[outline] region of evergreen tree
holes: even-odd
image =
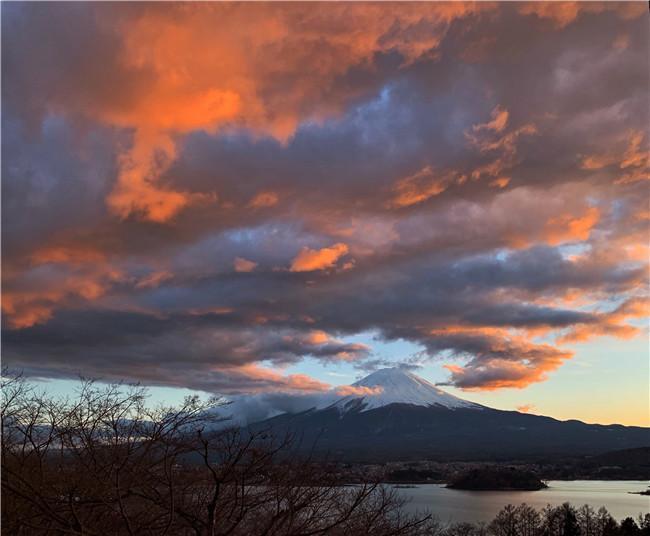
[[[618,536],[618,523],[614,520],[605,507],[601,507],[598,511],[596,516],[597,530],[597,534],[600,536]]]
[[[604,523],[602,532],[602,536],[619,536],[619,529],[618,524],[613,518],[609,517]]]
[[[620,529],[620,536],[638,536],[641,534],[641,530],[636,523],[633,518],[627,517],[621,522]]]
[[[578,523],[575,509],[568,503],[564,503],[560,508],[562,519],[562,527],[561,536],[581,536],[580,527]]]

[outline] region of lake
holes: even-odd
[[[412,513],[425,512],[435,514],[442,522],[457,521],[475,522],[480,521],[491,521],[497,512],[507,504],[519,505],[524,502],[538,509],[550,504],[555,506],[567,502],[577,507],[587,503],[596,509],[604,505],[613,517],[619,521],[628,516],[636,517],[640,513],[650,512],[650,497],[627,492],[647,490],[648,483],[643,481],[548,481],[548,488],[537,491],[469,491],[448,489],[440,484],[424,484],[409,488],[397,488],[398,493],[409,500],[406,510]]]

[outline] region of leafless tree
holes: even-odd
[[[218,429],[212,424],[219,419],[219,401],[188,397],[179,408],[149,406],[144,388],[119,384],[103,386],[91,381],[82,381],[77,394],[70,398],[56,398],[39,391],[20,377],[4,376],[2,388],[2,523],[4,533],[22,535],[60,534],[95,535],[186,535],[205,536],[228,535],[344,535],[351,534],[408,535],[433,534],[428,519],[404,516],[401,503],[393,492],[374,482],[347,487],[330,467],[293,456],[290,438],[276,439],[266,432],[254,432],[234,427]]]
[[[532,507],[524,503],[516,508],[515,512],[517,520],[517,534],[520,536],[539,536],[541,525],[541,518],[539,513]]]
[[[578,524],[579,522],[581,536],[600,536],[598,529],[597,515],[594,509],[586,504],[578,509],[577,514]]]
[[[512,505],[506,505],[497,515],[490,525],[490,532],[496,536],[519,536],[518,529],[519,522],[517,509]]]

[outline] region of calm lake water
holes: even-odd
[[[435,514],[442,522],[457,521],[475,522],[480,521],[490,521],[501,508],[508,504],[518,505],[524,502],[539,509],[549,504],[558,505],[568,501],[575,506],[587,504],[596,509],[604,505],[613,517],[619,520],[628,516],[636,517],[639,513],[650,513],[650,496],[637,495],[628,493],[647,489],[648,483],[643,481],[549,481],[547,489],[536,491],[467,491],[447,489],[444,485],[432,484],[418,485],[412,488],[397,488],[398,493],[410,500],[406,508],[410,512],[425,512]]]

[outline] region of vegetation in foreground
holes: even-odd
[[[548,506],[540,511],[526,504],[518,506],[506,505],[489,524],[456,523],[448,527],[436,526],[429,534],[437,536],[646,536],[650,535],[650,514],[639,516],[638,520],[629,517],[618,523],[603,506],[597,511],[588,505],[576,508],[567,503],[556,507]]]
[[[250,433],[233,427],[213,432],[219,402],[190,397],[180,408],[149,407],[144,388],[116,385],[101,387],[90,381],[82,382],[75,398],[56,398],[40,392],[21,378],[5,376],[2,386],[2,532],[8,535],[188,535],[205,536],[228,535],[370,535],[441,536],[482,535],[505,536],[620,536],[650,534],[650,514],[637,522],[629,518],[617,524],[604,509],[595,512],[587,506],[577,510],[567,505],[538,512],[525,505],[506,508],[488,525],[458,524],[446,527],[430,517],[405,515],[402,502],[396,493],[376,482],[344,487],[340,477],[323,462],[315,463],[292,455],[292,443],[287,437],[279,440],[261,432]]]
[[[235,428],[211,431],[218,416],[215,400],[203,401],[196,397],[188,398],[180,408],[150,408],[144,388],[116,385],[101,387],[90,381],[83,381],[76,396],[65,400],[41,393],[20,378],[4,379],[2,389],[2,533],[9,535],[188,535],[205,536],[228,535],[345,535],[349,534],[408,535],[421,533],[429,519],[403,515],[402,503],[395,493],[375,482],[346,487],[327,465],[292,456],[292,443],[286,438],[278,440],[261,432],[251,433]]]

